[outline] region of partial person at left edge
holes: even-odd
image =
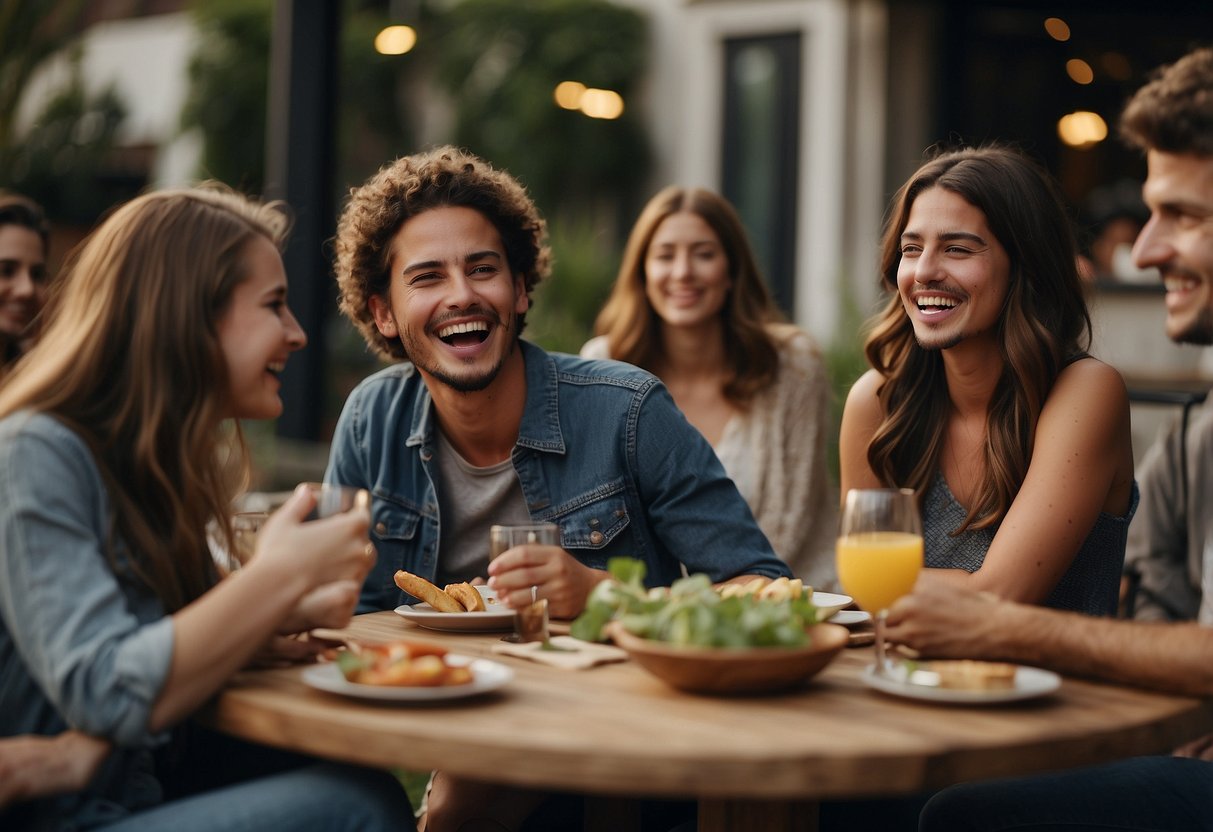
[[[686,569],[722,582],[747,574],[773,578],[789,575],[705,438],[686,421],[657,377],[619,362],[589,360],[547,352],[521,338],[533,290],[551,269],[545,222],[523,187],[509,174],[462,150],[446,147],[398,159],[353,191],[338,226],[336,271],[343,310],[378,355],[398,363],[366,379],[348,398],[334,437],[326,480],[368,489],[372,495],[372,534],[380,556],[363,589],[360,611],[390,609],[413,600],[395,586],[393,576],[400,568],[441,584],[487,577],[503,602],[517,608],[536,597],[548,599],[552,616],[570,618],[580,613],[592,588],[607,577],[608,558],[626,555],[644,560],[650,585],[668,585]],[[488,563],[489,526],[550,521],[560,526],[560,546],[518,545]]]
[[[49,225],[43,210],[36,202],[15,193],[0,191],[0,379],[9,370],[13,362],[27,350],[36,329],[36,318],[46,300],[47,262],[49,246]]]
[[[41,782],[4,782],[0,828],[141,830],[396,829],[412,812],[400,783],[388,773],[313,760],[211,733],[190,719],[236,672],[262,659],[314,659],[314,644],[285,636],[348,623],[375,551],[369,544],[367,509],[305,523],[315,500],[302,487],[268,520],[250,563],[221,580],[209,548],[207,528],[227,530],[236,478],[222,459],[245,457],[236,420],[276,418],[282,412],[278,374],[307,339],[287,306],[287,281],[279,250],[288,222],[280,206],[259,203],[218,187],[150,192],[116,208],[73,255],[48,303],[39,340],[0,385],[0,777],[12,766],[42,770]]]

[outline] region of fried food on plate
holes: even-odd
[[[757,594],[759,599],[778,600],[789,600],[801,598],[804,591],[803,582],[798,578],[790,579],[785,577],[781,577],[764,586]]]
[[[361,684],[420,687],[432,687],[465,684],[472,681],[473,675],[469,667],[449,665],[446,660],[447,651],[441,647],[408,641],[398,641],[380,645],[351,645],[351,649],[340,651],[336,658],[339,669],[348,681]]]
[[[428,604],[435,610],[439,612],[452,613],[464,612],[465,608],[451,596],[426,579],[403,570],[398,570],[394,576],[394,581],[400,589]]]
[[[453,598],[468,612],[486,611],[486,606],[483,598],[478,590],[468,582],[449,584],[442,590]]]
[[[798,599],[805,595],[806,591],[811,594],[811,587],[806,588],[801,580],[797,578],[792,579],[781,577],[772,581],[761,577],[757,577],[747,582],[741,583],[729,583],[720,588],[720,594],[722,598],[727,598],[745,596],[754,596],[761,600],[769,600],[778,601]]]
[[[1015,686],[1016,664],[970,660],[936,660],[925,663],[922,668],[939,674],[939,687],[957,689],[978,690],[1011,689]]]

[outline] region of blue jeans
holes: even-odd
[[[931,798],[920,817],[920,832],[1007,832],[1013,830],[1087,832],[1110,830],[1117,832],[1207,832],[1213,829],[1213,762],[1162,756],[1137,758],[1102,766],[1048,775],[970,783],[948,788]]]
[[[412,811],[403,787],[387,772],[330,763],[318,763],[172,801],[99,828],[104,832],[267,832],[286,830],[293,832],[386,832],[413,828]]]

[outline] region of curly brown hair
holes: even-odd
[[[369,304],[371,296],[386,297],[389,285],[389,254],[391,242],[404,222],[428,210],[446,206],[471,207],[484,215],[500,233],[511,270],[523,276],[527,295],[550,273],[551,259],[546,224],[523,186],[512,176],[464,150],[451,146],[442,146],[429,151],[403,157],[387,165],[360,187],[353,188],[337,227],[335,272],[341,294],[339,309],[355,324],[372,350],[387,360],[409,359],[399,339],[385,337],[376,328]],[[525,327],[525,314],[518,317],[518,333]]]
[[[1213,156],[1213,48],[1206,47],[1194,51],[1172,64],[1159,69],[1152,80],[1136,92],[1129,101],[1122,115],[1120,126],[1121,135],[1131,144],[1146,151],[1151,149],[1174,154],[1192,153],[1201,156]]]

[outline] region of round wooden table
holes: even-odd
[[[247,672],[239,675],[201,716],[209,726],[246,739],[338,760],[421,771],[436,769],[487,781],[610,796],[692,797],[698,799],[700,830],[787,830],[816,828],[816,803],[823,799],[908,795],[966,781],[1094,764],[1128,756],[1165,752],[1183,741],[1213,729],[1213,702],[1067,678],[1057,693],[1022,703],[979,706],[941,705],[891,697],[866,688],[859,674],[872,660],[871,649],[848,649],[804,688],[784,695],[728,698],[691,695],[670,688],[631,662],[568,671],[491,653],[501,634],[440,633],[419,628],[389,611],[358,616],[342,635],[370,643],[405,638],[436,643],[462,654],[488,657],[514,668],[517,676],[503,689],[483,696],[432,704],[378,703],[315,691],[300,680],[301,668]]]

